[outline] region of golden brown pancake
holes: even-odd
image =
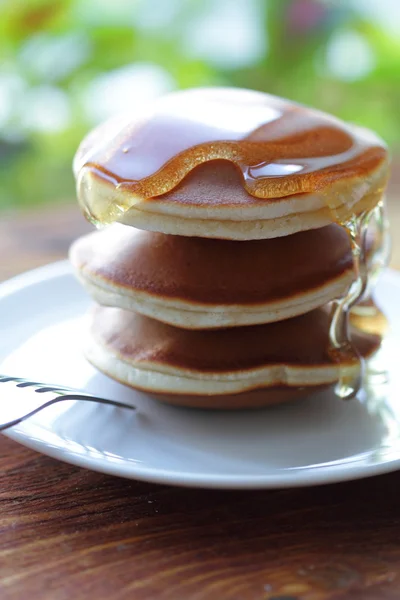
[[[94,312],[90,336],[86,351],[87,358],[96,367],[111,377],[129,386],[157,394],[164,394],[167,402],[172,394],[175,398],[174,402],[182,405],[215,407],[230,406],[237,408],[252,405],[248,396],[241,399],[238,395],[262,389],[264,401],[259,394],[251,395],[257,406],[277,401],[277,389],[282,400],[289,391],[313,390],[317,387],[333,384],[338,378],[339,366],[332,358],[329,341],[330,307],[320,308],[301,316],[276,323],[214,331],[190,331],[170,326],[133,312],[112,308],[97,307]],[[378,336],[354,331],[353,342],[362,356],[368,357],[378,349],[381,340]],[[236,398],[230,403],[229,399],[216,400],[215,406],[210,399],[204,404],[202,397],[232,396]],[[341,364],[350,373],[358,368],[358,364],[350,360]]]
[[[116,220],[144,229],[178,235],[243,240],[277,237],[324,226],[332,222],[343,222],[353,215],[373,208],[381,197],[387,179],[388,159],[385,145],[375,134],[315,110],[264,93],[228,88],[211,88],[181,91],[159,100],[144,113],[112,120],[89,134],[78,149],[74,164],[79,199],[86,216],[95,222],[105,223]]]
[[[344,294],[354,277],[351,249],[347,234],[340,226],[334,225],[281,238],[243,242],[174,236],[138,230],[131,227],[115,224],[101,231],[82,237],[72,246],[70,254],[71,260],[81,280],[94,299],[100,304],[132,310],[171,324],[191,329],[214,328],[273,322],[308,312]]]

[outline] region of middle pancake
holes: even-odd
[[[130,310],[182,328],[195,329],[231,327],[274,322],[306,313],[344,294],[354,277],[352,257],[348,236],[344,229],[334,224],[321,228],[278,238],[245,242],[175,236],[139,230],[118,223],[103,230],[85,236],[76,241],[71,248],[71,261],[86,289],[99,304]]]

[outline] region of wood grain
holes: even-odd
[[[367,480],[308,489],[261,492],[225,492],[181,489],[133,482],[98,474],[62,463],[38,454],[2,437],[0,443],[0,600],[181,600],[398,600],[400,596],[400,472]],[[73,206],[4,218],[0,225],[0,253],[6,260],[0,261],[0,279],[64,256],[70,241],[89,228]],[[393,232],[400,232],[400,209],[396,208],[400,182],[392,181],[390,203]],[[393,265],[400,267],[400,245],[394,235]]]
[[[57,462],[4,439],[1,444],[0,498],[1,506],[0,529],[1,598],[5,600],[124,599],[180,599],[307,600],[359,598],[365,600],[386,599],[397,600],[399,596],[400,536],[400,512],[398,498],[400,473],[362,481],[310,489],[267,492],[223,492],[178,489],[127,481],[98,474]]]

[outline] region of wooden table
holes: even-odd
[[[295,490],[247,492],[228,492],[189,490],[128,481],[95,473],[55,461],[2,438],[0,444],[0,600],[167,600],[379,600],[400,599],[400,472],[351,483]],[[89,229],[74,207],[3,218],[0,226],[1,278],[64,256],[71,239]],[[395,201],[399,187],[393,180],[390,197],[393,230],[400,232],[400,214]],[[400,245],[394,240],[393,264],[400,268]]]

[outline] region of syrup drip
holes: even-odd
[[[365,294],[366,299],[371,298],[372,292],[383,269],[387,267],[390,259],[391,245],[389,231],[389,225],[385,201],[383,197],[378,203],[373,212],[372,218],[373,234],[374,242],[373,249],[368,258],[369,284]]]
[[[355,277],[345,296],[333,303],[332,320],[330,330],[331,356],[333,360],[339,362],[339,379],[336,389],[337,395],[343,399],[349,399],[354,397],[360,388],[364,370],[364,362],[352,343],[350,332],[350,324],[351,320],[360,329],[366,332],[382,335],[386,332],[387,324],[385,317],[371,299],[371,293],[379,275],[388,262],[390,249],[387,220],[383,198],[373,210],[365,212],[358,216],[353,216],[348,222],[342,224],[349,236],[351,244]],[[368,257],[366,248],[367,230],[370,225],[373,225],[374,243],[373,248]]]
[[[359,329],[368,333],[374,333],[383,337],[388,332],[388,323],[385,316],[374,301],[372,295],[378,279],[384,268],[388,266],[391,246],[390,242],[389,229],[385,201],[382,199],[375,208],[370,223],[370,229],[373,235],[373,247],[368,256],[368,285],[361,301],[354,306],[351,312],[350,319],[353,324]]]
[[[333,303],[332,317],[329,335],[331,344],[330,353],[333,360],[339,363],[339,380],[336,387],[336,394],[343,399],[350,399],[356,395],[361,385],[363,370],[363,360],[357,351],[351,340],[350,329],[350,310],[363,295],[367,287],[368,281],[368,269],[366,253],[366,236],[369,221],[373,211],[367,211],[358,216],[352,216],[343,226],[348,233],[351,244],[355,277],[346,295]]]

